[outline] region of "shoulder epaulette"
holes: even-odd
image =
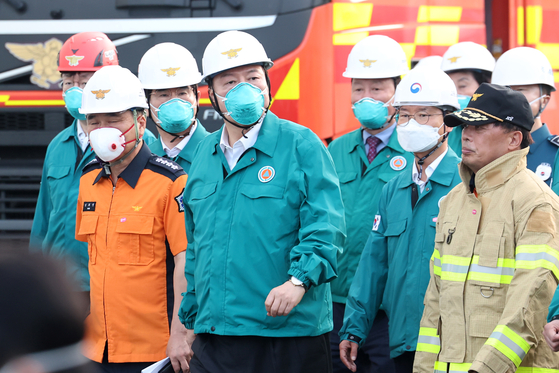
[[[101,169],[102,167],[102,166],[101,162],[97,159],[96,158],[92,160],[89,163],[84,166],[82,173],[82,175],[85,175],[87,173],[97,169]]]
[[[178,164],[171,160],[163,157],[157,156],[152,154],[150,158],[146,167],[147,168],[155,172],[159,173],[172,179],[173,181],[180,176],[186,174],[182,167]]]
[[[552,136],[548,137],[548,141],[554,145],[559,147],[559,135],[554,135],[556,136]]]

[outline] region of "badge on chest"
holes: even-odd
[[[550,178],[552,170],[551,165],[548,163],[541,163],[536,169],[535,173],[542,181],[546,181]]]

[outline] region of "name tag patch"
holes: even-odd
[[[95,211],[96,206],[96,202],[84,202],[83,209],[84,213],[86,211]]]

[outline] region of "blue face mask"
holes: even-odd
[[[264,112],[265,108],[264,107],[265,101],[263,91],[251,84],[244,82],[238,84],[234,87],[223,97],[216,94],[219,97],[224,101],[225,107],[233,120],[242,125],[251,125],[258,121]]]
[[[79,113],[79,109],[81,108],[83,91],[80,87],[72,87],[62,94],[68,111],[75,119],[86,121],[86,115]]]
[[[388,119],[388,109],[384,103],[370,98],[363,98],[355,103],[352,108],[355,116],[359,121],[365,127],[373,130],[382,128]]]
[[[465,109],[469,103],[471,99],[471,96],[461,95],[457,95],[457,96],[460,107],[461,110]]]
[[[183,132],[191,125],[194,119],[194,108],[190,102],[178,98],[174,98],[160,105],[159,108],[155,109],[161,128],[169,133],[175,134]]]

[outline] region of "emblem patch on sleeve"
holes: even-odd
[[[183,213],[185,211],[183,197],[184,191],[184,187],[180,194],[175,197],[175,200],[178,206],[178,209],[179,213]]]
[[[96,202],[84,202],[83,209],[84,213],[86,211],[95,211],[96,206]]]
[[[375,215],[374,221],[372,229],[373,231],[377,231],[379,227],[381,219],[381,216],[379,215]]]

